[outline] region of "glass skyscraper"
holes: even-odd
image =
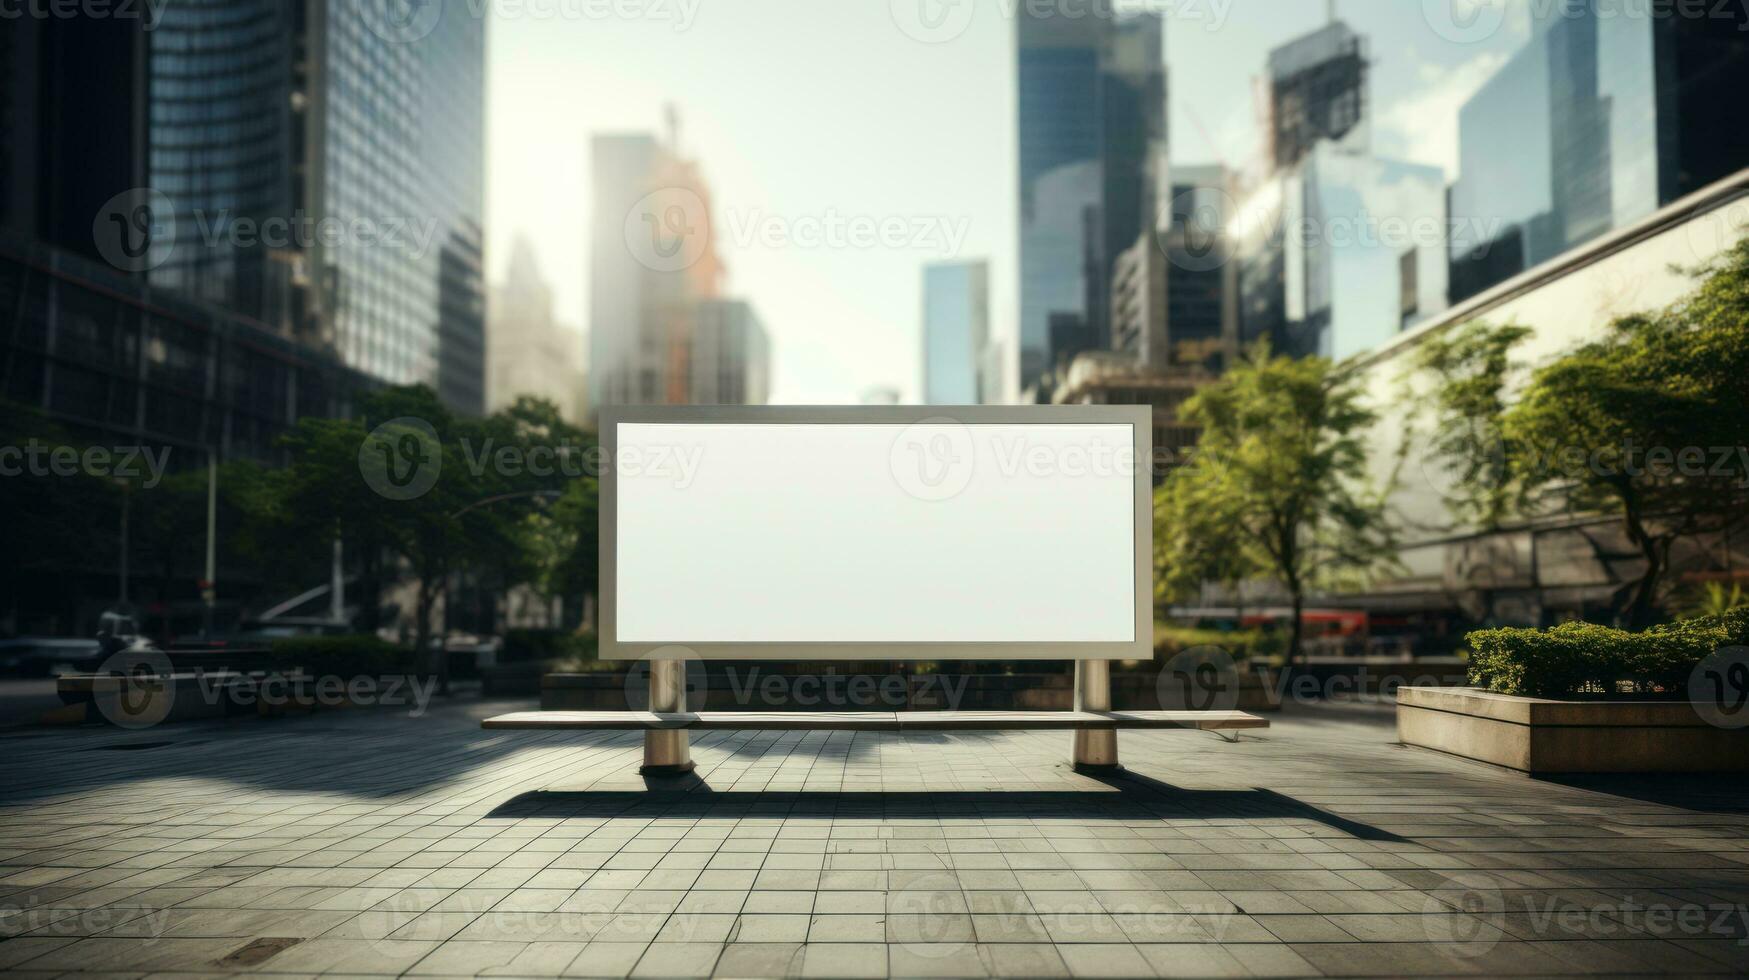
[[[981,358],[988,342],[988,265],[983,261],[929,264],[924,268],[923,333],[924,403],[935,405],[974,405],[983,401],[980,390]]]
[[[147,108],[148,184],[174,204],[177,234],[166,260],[148,273],[152,284],[200,301],[216,304],[289,334],[299,331],[301,314],[290,293],[302,258],[294,248],[245,243],[239,227],[294,215],[307,204],[295,179],[293,92],[302,88],[293,77],[291,38],[302,32],[302,6],[271,0],[190,0],[166,7],[162,24],[146,34],[150,54]]]
[[[348,0],[289,5],[278,0],[182,0],[165,6],[162,21],[148,33],[147,184],[174,204],[176,237],[168,258],[149,272],[151,284],[228,309],[282,333],[333,351],[356,370],[391,383],[427,382],[453,408],[474,415],[484,410],[484,288],[481,269],[484,199],[484,22],[459,5],[448,5],[423,36],[399,38],[372,19],[370,5]]]
[[[1749,90],[1749,12],[1735,6],[1722,16],[1692,17],[1605,9],[1594,2],[1561,5],[1536,23],[1532,40],[1459,111],[1460,175],[1450,191],[1451,214],[1457,233],[1451,248],[1451,296],[1454,302],[1469,298],[1567,250],[1645,216],[1676,199],[1749,164],[1749,128],[1743,125],[1739,93]]]
[[[1246,344],[1265,339],[1276,353],[1342,359],[1375,347],[1421,319],[1447,308],[1446,191],[1442,170],[1376,155],[1370,146],[1365,39],[1338,21],[1274,50],[1270,58],[1275,171],[1237,208],[1234,235],[1239,267],[1240,339]]]
[[[1098,2],[1074,18],[1057,10],[1031,11],[1023,5],[1017,12],[1020,266],[1019,386],[1031,387],[1076,351],[1104,346],[1110,341],[1109,292],[1114,261],[1153,222],[1165,166],[1166,118],[1163,19],[1155,14],[1118,15],[1108,2]]]

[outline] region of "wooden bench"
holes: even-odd
[[[492,730],[544,730],[645,731],[643,774],[680,774],[693,770],[687,733],[692,730],[892,732],[896,733],[970,731],[1073,731],[1072,762],[1077,771],[1103,771],[1118,768],[1117,729],[1170,729],[1218,732],[1268,728],[1268,720],[1237,710],[1199,710],[1114,711],[1110,709],[1108,661],[1081,661],[1076,664],[1075,708],[1065,711],[686,711],[683,661],[659,660],[650,664],[651,711],[537,711],[512,713],[485,719],[481,727]]]

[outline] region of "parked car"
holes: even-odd
[[[297,637],[347,635],[352,632],[349,625],[325,619],[297,617],[281,617],[271,620],[244,620],[236,629],[204,635],[196,634],[177,637],[171,645],[172,652],[220,652],[236,649],[266,648],[273,640]]]
[[[94,639],[62,638],[25,636],[0,640],[0,675],[19,677],[51,677],[66,673],[91,672],[102,662],[104,655],[100,642]]]

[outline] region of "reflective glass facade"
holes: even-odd
[[[148,184],[171,200],[176,210],[176,243],[168,259],[149,273],[154,285],[234,311],[281,332],[336,352],[348,365],[388,382],[431,384],[450,407],[473,414],[484,409],[484,290],[481,273],[483,227],[484,23],[459,6],[445,10],[429,34],[410,40],[385,37],[357,0],[324,0],[315,6],[271,0],[192,0],[166,5],[163,22],[149,34]]]
[[[149,46],[148,183],[175,205],[177,240],[166,261],[149,273],[153,285],[219,305],[287,332],[297,327],[291,289],[299,260],[296,248],[254,243],[239,233],[240,224],[289,217],[302,205],[292,173],[296,164],[291,38],[301,31],[302,6],[273,0],[191,0],[165,6],[164,21],[146,35]]]
[[[1078,17],[1032,14],[1024,6],[1017,12],[1020,280],[1020,387],[1032,386],[1077,348],[1096,347],[1110,342],[1109,294],[1113,262],[1149,226],[1158,203],[1154,187],[1163,172],[1166,132],[1163,20],[1155,15],[1119,16],[1102,4]],[[1054,335],[1074,339],[1068,348],[1051,340]]]
[[[1441,169],[1344,151],[1338,144],[1324,142],[1297,167],[1270,180],[1238,209],[1242,341],[1267,339],[1275,351],[1297,357],[1314,355],[1341,359],[1377,346],[1407,327],[1447,308],[1447,261],[1444,181]]]
[[[1567,250],[1654,212],[1657,208],[1749,164],[1749,141],[1736,94],[1749,87],[1749,12],[1733,8],[1721,16],[1695,17],[1657,15],[1579,3],[1562,5],[1538,23],[1532,40],[1459,111],[1460,173],[1449,197],[1457,234],[1452,244],[1451,298],[1464,300]]]
[[[275,443],[301,417],[344,417],[372,381],[306,346],[266,331],[211,304],[187,302],[100,263],[9,236],[0,236],[0,304],[13,313],[13,328],[0,339],[0,399],[36,407],[92,438],[177,447],[179,460],[204,460],[209,448],[222,457],[283,461],[285,450]]]
[[[369,226],[398,240],[392,243],[347,240],[338,246],[320,246],[319,268],[325,303],[331,311],[332,339],[348,364],[392,382],[431,382],[450,406],[477,414],[484,407],[484,288],[481,274],[484,158],[484,22],[458,8],[447,9],[428,35],[407,44],[387,40],[373,30],[356,0],[328,0],[317,194],[321,213],[340,227]]]

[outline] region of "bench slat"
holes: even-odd
[[[705,712],[659,713],[632,711],[538,711],[507,714],[483,720],[483,729],[651,730],[656,729],[723,730],[821,730],[860,731],[1038,730],[1124,728],[1223,730],[1268,728],[1268,720],[1242,711],[1134,711],[1112,712],[1031,711],[796,712]]]

